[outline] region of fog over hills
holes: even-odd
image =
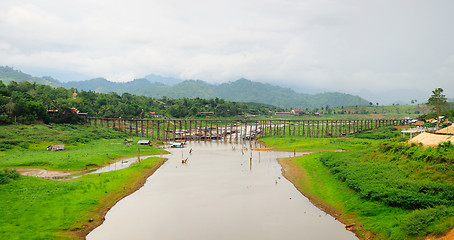
[[[14,81],[18,82],[25,81],[34,82],[56,86],[63,86],[67,88],[76,88],[80,90],[103,92],[116,92],[120,94],[126,92],[133,94],[153,97],[158,98],[166,97],[171,98],[192,98],[196,97],[208,99],[217,97],[232,101],[245,102],[252,102],[270,104],[283,107],[308,108],[313,108],[329,106],[334,107],[357,105],[366,105],[370,102],[360,97],[349,94],[334,92],[329,92],[313,94],[298,93],[291,89],[253,81],[246,79],[239,79],[235,81],[216,85],[200,80],[183,80],[150,74],[143,78],[127,82],[111,82],[104,78],[96,78],[84,81],[79,81],[61,82],[50,77],[33,77],[27,74],[9,67],[0,67],[0,80],[7,82]]]

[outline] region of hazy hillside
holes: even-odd
[[[338,106],[361,105],[367,105],[369,102],[359,97],[341,93],[333,93],[307,94],[297,93],[290,89],[252,81],[245,79],[240,79],[234,82],[225,83],[218,85],[211,85],[203,81],[197,80],[188,80],[172,86],[151,87],[134,90],[130,93],[155,97],[159,98],[165,96],[171,98],[179,98],[186,97],[191,98],[195,97],[206,98],[213,98],[217,97],[229,100],[243,102],[253,102],[269,104],[284,107],[309,107],[307,108],[319,107],[328,105],[332,107]]]
[[[10,67],[6,66],[0,66],[0,79],[4,84],[8,84],[12,81],[19,82],[27,81],[31,83],[35,82],[39,84],[49,85],[54,87],[58,87],[62,86],[60,82],[52,78],[48,77],[41,78],[39,77],[34,77],[30,75],[14,69]]]
[[[169,77],[165,77],[158,75],[152,74],[150,74],[144,77],[144,78],[150,81],[150,82],[157,83],[161,83],[168,86],[170,85],[174,85],[183,82],[183,80],[175,78]]]
[[[216,93],[212,89],[213,85],[210,85],[205,82],[198,80],[197,81],[193,80],[187,80],[178,84],[170,86],[165,86],[142,88],[131,91],[131,93],[139,95],[143,95],[158,98],[165,96],[169,98],[192,98],[197,97],[207,99],[218,97]]]
[[[241,79],[234,82],[221,84],[215,87],[215,90],[221,98],[230,99],[236,99],[243,102],[260,102],[269,104],[273,104],[277,106],[290,107],[319,107],[328,105],[332,107],[337,106],[362,105],[368,104],[368,101],[358,97],[347,94],[339,93],[330,93],[308,94],[298,93],[288,88],[284,88],[252,81],[245,79]]]
[[[165,96],[169,98],[193,98],[197,97],[205,99],[216,98],[216,97],[239,102],[252,102],[269,104],[281,107],[309,108],[324,107],[328,105],[331,107],[336,107],[356,105],[368,105],[369,102],[362,98],[348,94],[333,92],[314,94],[310,94],[298,93],[291,89],[243,79],[218,85],[212,85],[200,80],[190,80],[182,81],[178,79],[162,77],[157,75],[149,74],[146,78],[138,79],[128,82],[112,82],[103,78],[99,78],[83,81],[62,83],[50,77],[42,77],[44,78],[33,77],[20,71],[7,67],[0,67],[0,79],[6,83],[13,80],[18,82],[23,81],[35,82],[41,84],[45,84],[53,86],[63,86],[67,88],[73,88],[82,89],[86,91],[90,90],[102,93],[114,92],[121,93],[128,92],[132,94],[148,96],[156,98],[161,98]]]
[[[132,81],[128,82],[112,82],[102,78],[93,79],[84,81],[75,81],[63,83],[65,87],[69,88],[73,88],[82,89],[87,91],[90,90],[102,93],[115,92],[119,93],[128,92],[132,92],[135,90],[145,88],[149,88],[153,87],[154,88],[165,85],[158,83],[152,83],[145,79],[136,79]]]

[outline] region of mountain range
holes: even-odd
[[[4,67],[0,66],[0,80],[6,84],[12,81],[20,82],[25,81],[49,85],[55,87],[75,88],[79,90],[102,92],[102,93],[115,92],[119,94],[126,92],[137,95],[142,95],[157,98],[167,97],[168,98],[193,98],[197,97],[207,99],[219,97],[228,100],[240,102],[252,102],[269,104],[282,107],[309,108],[315,108],[328,106],[335,107],[357,105],[366,105],[370,102],[360,97],[344,93],[334,92],[329,92],[313,94],[298,93],[291,89],[253,81],[246,79],[241,79],[231,82],[214,85],[201,80],[182,80],[174,78],[167,78],[152,74],[146,76],[140,79],[135,79],[129,82],[113,82],[109,81],[104,78],[99,78],[83,81],[61,82],[51,77],[35,77],[9,67]]]

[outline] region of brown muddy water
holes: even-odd
[[[169,149],[168,161],[150,177],[142,188],[120,201],[107,213],[105,222],[88,235],[86,239],[152,239],[165,240],[238,239],[340,239],[357,239],[353,233],[346,230],[344,225],[314,206],[287,180],[281,175],[281,167],[276,159],[279,158],[293,156],[293,153],[268,151],[250,151],[251,145],[229,144],[212,142],[202,143],[191,142],[184,149]],[[181,162],[187,158],[186,164]]]

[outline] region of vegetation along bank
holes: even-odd
[[[454,227],[454,146],[447,142],[435,147],[424,147],[420,145],[406,143],[406,139],[398,137],[399,133],[394,132],[394,127],[386,127],[377,130],[360,133],[348,138],[320,139],[314,139],[298,137],[271,137],[262,139],[267,145],[271,145],[278,149],[282,149],[302,151],[312,151],[316,153],[300,157],[281,160],[285,177],[292,181],[296,187],[314,203],[346,224],[347,229],[354,231],[361,239],[424,239],[430,237],[438,237],[446,234]]]
[[[97,174],[90,174],[71,180],[62,181],[50,180],[20,175],[14,169],[31,168],[47,169],[58,171],[80,172],[99,167],[118,160],[122,157],[137,155],[138,147],[134,142],[130,145],[113,143],[123,143],[126,137],[124,134],[110,129],[97,128],[81,125],[38,125],[14,125],[0,126],[0,194],[3,198],[0,202],[0,239],[77,239],[82,238],[92,229],[102,223],[105,214],[117,201],[141,187],[145,181],[165,160],[158,157],[151,157],[122,170]],[[149,146],[140,146],[141,155],[147,155],[160,154],[162,150]],[[64,144],[66,151],[50,152],[45,149],[51,144]]]

